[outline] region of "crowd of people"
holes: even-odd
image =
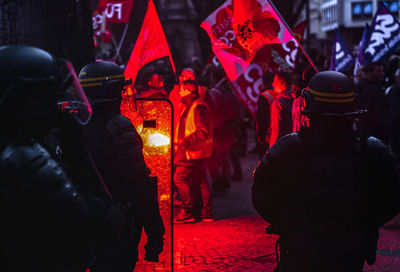
[[[279,244],[280,254],[276,271],[335,271],[362,272],[365,260],[370,266],[375,262],[379,229],[400,211],[400,200],[399,165],[389,146],[379,139],[372,136],[367,127],[362,130],[357,128],[355,124],[362,123],[364,118],[371,118],[357,100],[354,82],[342,73],[331,71],[323,71],[312,77],[302,94],[303,104],[301,113],[307,117],[307,125],[302,127],[299,131],[282,137],[263,156],[254,172],[254,181],[252,189],[252,202],[259,214],[271,225],[267,230],[271,233],[280,235]]]
[[[274,77],[267,75],[263,78],[273,84],[259,98],[259,110],[264,111],[257,119],[257,136],[261,157],[259,164],[254,172],[254,181],[252,189],[252,202],[257,211],[270,225],[267,232],[280,235],[278,264],[275,271],[363,271],[364,261],[371,265],[375,262],[379,229],[400,211],[400,202],[398,197],[400,192],[399,173],[399,132],[400,116],[399,107],[400,65],[398,57],[392,57],[390,64],[385,67],[383,63],[371,63],[358,70],[355,77],[332,71],[324,71],[317,73],[310,67],[304,69],[299,81],[290,80],[290,74],[276,73]]]
[[[372,63],[360,69],[354,78],[334,71],[318,72],[307,66],[298,75],[285,72],[267,73],[263,76],[263,92],[259,95],[256,121],[252,122],[228,81],[222,66],[211,64],[203,66],[196,57],[175,77],[162,59],[146,69],[135,85],[137,97],[169,99],[174,108],[174,199],[179,205],[173,223],[213,222],[212,196],[225,196],[232,181],[242,181],[243,175],[239,157],[247,152],[246,128],[255,128],[257,144],[253,150],[262,158],[254,173],[253,205],[263,218],[274,226],[281,237],[281,271],[329,271],[362,271],[364,260],[374,263],[378,230],[400,210],[398,168],[396,155],[400,155],[400,58],[393,57],[386,70],[383,63]],[[43,50],[27,46],[2,46],[0,50],[1,89],[0,116],[5,129],[1,136],[1,209],[5,219],[1,226],[1,271],[8,271],[17,264],[19,271],[133,271],[138,257],[138,247],[143,229],[147,236],[145,260],[157,262],[163,249],[165,228],[159,211],[157,191],[142,154],[143,142],[128,118],[121,115],[120,108],[124,87],[133,83],[124,77],[123,68],[111,62],[101,61],[88,64],[77,75],[69,62],[55,57]]]
[[[154,63],[145,67],[139,75],[135,85],[136,98],[156,98],[167,99],[172,103],[174,112],[174,172],[173,177],[175,205],[179,207],[175,215],[174,223],[213,222],[214,218],[212,212],[212,196],[225,196],[228,192],[232,181],[241,181],[243,177],[239,156],[246,153],[246,124],[244,120],[245,110],[234,93],[228,81],[221,65],[208,64],[203,67],[199,59],[195,57],[182,69],[177,78],[171,75],[171,67],[161,59]]]
[[[212,197],[223,196],[229,192],[230,182],[243,179],[239,157],[245,155],[247,149],[246,128],[255,129],[256,144],[250,152],[258,153],[261,158],[279,139],[288,134],[300,131],[309,124],[309,117],[302,113],[305,107],[303,94],[307,88],[308,83],[317,72],[313,66],[303,64],[301,70],[290,73],[281,71],[276,73],[268,72],[263,75],[263,89],[258,98],[256,119],[252,122],[250,115],[239,101],[227,79],[222,67],[211,64],[202,66],[198,58],[193,58],[181,71],[178,78],[171,77],[171,70],[167,63],[162,60],[145,68],[135,86],[137,90],[136,97],[169,99],[174,106],[175,160],[174,179],[175,203],[180,205],[180,210],[175,217],[174,223],[190,223],[200,221],[212,221]],[[395,73],[399,66],[399,58],[393,56],[384,72],[384,63],[372,63],[360,69],[355,76],[349,76],[354,83],[355,106],[366,113],[354,118],[354,128],[360,135],[377,137],[390,145],[391,149],[398,154],[399,145],[397,137],[400,117],[397,109],[398,89],[396,75],[400,76],[400,71]],[[199,150],[194,157],[190,155],[191,148]]]
[[[356,118],[354,124],[355,128],[360,134],[372,136],[379,138],[391,146],[392,149],[398,156],[399,152],[398,146],[399,137],[396,136],[398,132],[400,116],[398,105],[399,94],[398,89],[400,85],[398,77],[400,73],[398,64],[400,63],[398,57],[393,57],[392,62],[398,63],[384,71],[384,63],[372,63],[358,70],[356,76],[348,76],[354,81],[355,104],[358,109],[366,111],[364,115]],[[309,81],[316,72],[310,65],[301,72],[299,76],[294,76],[284,72],[279,72],[275,74],[269,73],[264,75],[263,80],[265,91],[259,96],[258,103],[258,109],[256,121],[257,151],[262,157],[269,146],[275,144],[278,139],[287,134],[299,131],[301,127],[307,126],[307,117],[301,113],[305,105],[302,95]]]

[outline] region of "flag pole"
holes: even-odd
[[[124,42],[128,27],[129,27],[129,23],[125,25],[124,31],[121,38],[120,42],[117,48],[116,53],[113,59],[116,60],[119,56],[120,52],[123,42]]]
[[[304,49],[301,44],[297,39],[295,35],[292,31],[292,30],[288,25],[278,10],[272,2],[271,0],[268,0],[268,3],[272,6],[274,10],[277,14],[288,30],[294,38],[297,43],[304,54],[314,69],[317,73],[319,72],[315,65],[314,64],[312,60],[308,55]],[[309,37],[306,38],[309,39]]]

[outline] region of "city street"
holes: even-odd
[[[252,207],[250,197],[252,170],[257,166],[258,156],[249,152],[246,157],[241,158],[242,165],[245,176],[242,182],[232,182],[228,196],[219,197],[213,197],[214,213],[216,221],[212,223],[206,223],[200,222],[192,224],[174,225],[174,271],[178,272],[195,271],[249,271],[256,272],[260,271],[272,272],[275,265],[275,243],[278,236],[266,234],[265,229],[266,223],[257,215]],[[391,272],[400,271],[400,216],[397,216],[380,231],[377,260],[373,266],[366,266],[364,271],[373,272]],[[135,271],[169,271],[161,265],[156,265],[150,268],[146,262],[140,261]],[[249,149],[253,147],[253,143],[249,143]],[[252,134],[248,137],[252,140]]]
[[[0,117],[3,129],[0,138],[0,200],[3,204],[0,272],[14,270],[7,267],[19,267],[18,271],[70,271],[117,270],[118,264],[131,272],[273,272],[277,265],[278,235],[266,233],[267,222],[260,217],[252,205],[253,172],[260,159],[255,143],[272,146],[266,162],[257,170],[254,197],[257,209],[280,230],[286,260],[299,271],[315,266],[317,257],[325,270],[328,262],[335,270],[337,263],[352,267],[353,256],[360,256],[356,266],[361,270],[363,258],[377,250],[375,264],[364,266],[364,272],[400,272],[400,212],[379,230],[379,240],[374,244],[378,227],[400,208],[399,162],[391,156],[400,157],[400,0],[126,0],[0,1]],[[282,138],[293,131],[302,131],[295,137]],[[117,264],[107,263],[112,258]],[[387,150],[379,139],[389,146]]]
[[[217,220],[213,223],[199,223],[174,226],[175,240],[174,262],[175,266],[174,271],[250,271],[255,272],[260,271],[272,271],[275,266],[275,243],[278,236],[265,234],[265,222],[256,214],[252,207],[250,197],[252,170],[256,167],[258,160],[257,155],[248,153],[246,157],[241,159],[245,177],[242,182],[233,182],[228,197],[213,197],[214,213]],[[391,272],[400,271],[400,216],[398,216],[381,229],[376,265],[365,267],[365,271],[374,272]],[[249,149],[253,147],[253,143],[249,143]],[[255,139],[250,135],[248,139]]]

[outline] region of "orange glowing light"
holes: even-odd
[[[150,146],[157,146],[155,147],[165,146],[170,144],[170,138],[160,133],[153,133],[155,134],[150,134],[148,137],[148,142]]]
[[[172,247],[172,202],[171,192],[172,186],[172,125],[173,120],[172,107],[170,101],[159,99],[137,99],[133,108],[128,96],[123,96],[123,100],[121,106],[121,113],[129,119],[134,126],[141,137],[143,142],[143,153],[146,164],[150,171],[150,176],[157,177],[158,199],[161,215],[163,219],[166,230],[164,237],[164,251],[160,256],[160,261],[155,267],[154,263],[142,262],[144,254],[143,250],[145,239],[141,239],[139,247],[139,260],[136,266],[137,270],[145,272],[150,271],[172,271],[171,265]]]

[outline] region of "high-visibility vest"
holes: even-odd
[[[190,160],[191,159],[201,159],[209,157],[212,155],[212,130],[210,125],[210,130],[207,138],[204,140],[194,144],[184,151],[186,155],[186,159]],[[201,99],[196,99],[193,103],[189,109],[185,124],[185,138],[195,132],[197,128],[196,126],[194,112],[195,108],[199,105],[203,105],[209,109],[206,103]]]

